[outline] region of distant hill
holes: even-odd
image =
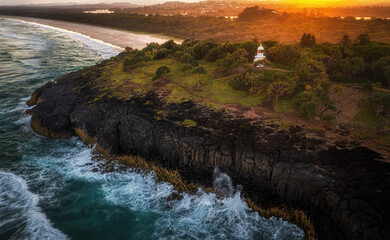
[[[111,3],[107,3],[87,4],[80,4],[73,2],[68,2],[66,3],[36,4],[27,4],[19,5],[17,6],[26,7],[36,7],[43,8],[41,7],[56,8],[62,8],[81,9],[98,9],[119,8],[135,8],[140,6],[138,5],[126,2]]]

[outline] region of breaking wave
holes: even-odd
[[[39,239],[67,239],[67,237],[61,232],[53,227],[51,223],[42,212],[38,204],[39,200],[38,196],[30,192],[25,181],[21,178],[13,174],[0,171],[0,238],[3,239],[9,238],[10,239],[28,239],[32,240]]]

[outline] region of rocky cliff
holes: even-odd
[[[245,118],[234,112],[213,110],[190,101],[179,103],[165,103],[162,96],[152,92],[123,101],[106,96],[100,99],[95,98],[99,94],[93,91],[93,82],[83,77],[82,71],[67,75],[36,90],[27,104],[33,105],[31,124],[36,132],[49,137],[67,138],[77,133],[83,140],[96,141],[100,149],[107,154],[116,155],[132,154],[158,162],[168,167],[178,169],[183,176],[210,185],[213,169],[217,166],[231,176],[235,184],[243,185],[247,195],[260,202],[284,201],[306,210],[314,220],[320,239],[390,239],[390,164],[377,160],[381,157],[374,151],[345,142],[341,144],[333,145],[315,137],[309,137],[301,127],[293,126],[283,130],[277,124],[267,124],[265,120]],[[191,126],[185,123],[190,119]]]

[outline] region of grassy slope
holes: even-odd
[[[231,77],[219,78],[215,78],[212,73],[214,70],[214,64],[202,61],[198,63],[207,69],[207,74],[200,75],[189,72],[183,72],[179,69],[185,65],[170,58],[156,60],[139,63],[137,68],[130,73],[122,71],[122,62],[114,62],[104,67],[104,73],[95,82],[95,87],[99,89],[102,97],[108,93],[112,96],[121,99],[128,99],[135,94],[143,94],[152,89],[157,91],[167,93],[166,102],[181,102],[187,100],[201,101],[210,106],[217,108],[223,104],[240,104],[246,106],[257,106],[266,100],[265,95],[250,95],[245,92],[233,90],[228,83]],[[158,80],[153,82],[152,79],[158,67],[166,66],[172,71],[166,76],[166,80]],[[198,89],[198,79],[201,81]]]

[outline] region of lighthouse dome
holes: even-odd
[[[254,57],[254,62],[261,60],[264,60],[266,58],[264,48],[261,43],[260,45],[257,49],[257,53]]]

